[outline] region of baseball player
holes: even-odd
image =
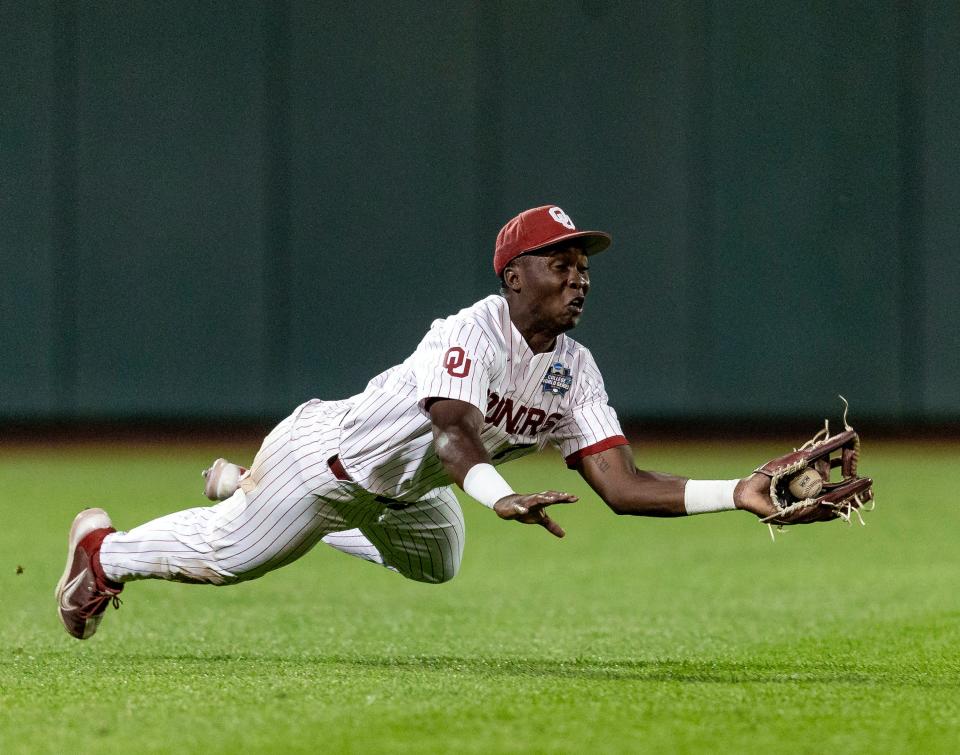
[[[550,445],[559,447],[568,467],[576,469],[609,507],[619,514],[673,517],[742,508],[762,517],[774,513],[766,479],[695,480],[637,469],[614,410],[609,406],[602,376],[589,350],[566,335],[581,319],[590,286],[589,258],[607,248],[612,240],[605,232],[578,230],[563,209],[549,204],[522,212],[500,229],[492,263],[502,291],[434,323],[411,355],[403,362],[374,377],[360,394],[341,401],[309,400],[268,434],[248,471],[219,459],[207,473],[206,494],[222,502],[171,514],[118,533],[102,509],[82,510],[70,527],[66,568],[56,588],[59,616],[70,635],[84,640],[94,634],[110,601],[115,603],[126,582],[149,579],[225,585],[255,578],[295,561],[319,542],[426,583],[443,583],[457,575],[464,546],[464,522],[451,486],[455,484],[502,519],[541,526],[558,538],[565,532],[548,513],[548,507],[578,500],[562,491],[516,493],[495,467]]]

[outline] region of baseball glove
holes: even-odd
[[[861,511],[871,511],[874,505],[872,479],[858,476],[857,467],[860,451],[860,442],[857,433],[847,423],[844,411],[844,431],[831,436],[828,422],[814,437],[792,452],[766,462],[754,471],[770,478],[770,496],[778,512],[760,520],[770,525],[772,536],[774,526],[812,523],[840,518],[850,523],[854,515],[864,525]],[[815,485],[809,497],[799,498],[790,491],[790,482],[807,468],[815,471],[822,485]],[[831,481],[831,470],[840,468],[839,480]]]

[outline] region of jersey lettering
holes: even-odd
[[[443,364],[445,369],[452,377],[463,378],[469,374],[472,364],[472,360],[466,357],[465,352],[462,348],[454,346],[448,349],[445,354]]]
[[[520,405],[515,416],[512,412],[513,405],[511,401],[507,398],[507,417],[506,428],[508,433],[512,434],[516,434],[523,419],[528,410],[527,406]]]
[[[527,413],[527,417],[526,422],[520,430],[519,435],[536,435],[539,427],[546,418],[546,412],[537,408],[531,408]]]
[[[493,414],[490,424],[497,426],[501,425],[506,417],[506,428],[508,433],[515,434],[521,421],[528,410],[528,408],[522,405],[518,407],[516,414],[514,414],[514,404],[511,398],[503,398]]]
[[[549,432],[563,416],[558,413],[548,414],[539,408],[530,408],[523,405],[516,406],[510,398],[500,396],[491,390],[488,394],[487,411],[484,419],[487,424],[498,426],[503,425],[506,419],[506,429],[509,434],[532,435]]]

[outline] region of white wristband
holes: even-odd
[[[513,490],[491,464],[481,463],[473,466],[466,474],[462,487],[465,492],[478,501],[489,508],[493,508],[495,503],[503,497],[514,494]]]
[[[686,482],[684,493],[684,504],[687,515],[701,514],[735,509],[734,491],[740,480],[695,480],[691,479]]]

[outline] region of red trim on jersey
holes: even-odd
[[[579,450],[567,456],[565,460],[568,468],[574,468],[577,462],[588,456],[607,450],[611,448],[629,444],[628,440],[623,435],[618,435],[610,437]]]

